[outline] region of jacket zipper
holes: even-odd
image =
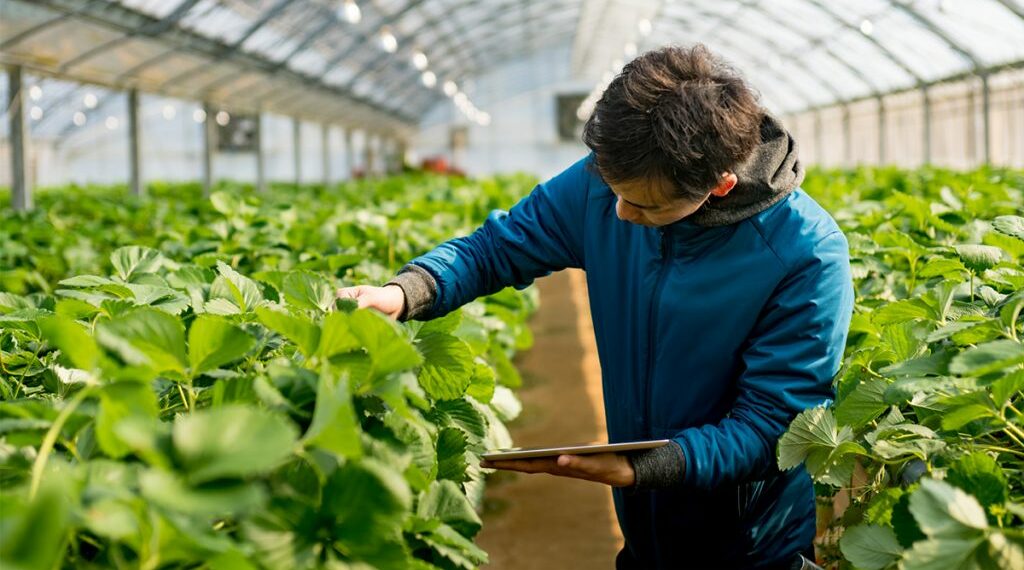
[[[655,352],[654,348],[657,335],[658,307],[666,271],[671,259],[671,247],[670,234],[664,229],[659,229],[660,239],[660,264],[649,308],[648,323],[648,346],[644,408],[644,427],[647,433],[647,438],[653,438],[653,428],[651,418],[651,402],[653,387]]]

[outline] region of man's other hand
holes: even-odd
[[[382,287],[368,286],[357,286],[338,289],[336,294],[339,299],[350,299],[356,301],[359,308],[372,308],[392,318],[396,319],[401,316],[405,308],[405,296],[403,290],[395,285],[386,285]]]
[[[481,467],[517,471],[525,473],[546,473],[559,476],[576,478],[605,484],[615,487],[627,487],[635,484],[635,472],[627,456],[614,453],[601,453],[590,455],[561,455],[556,458],[544,458],[490,461],[486,460],[481,462]]]

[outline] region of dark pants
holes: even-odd
[[[809,546],[804,549],[792,560],[783,562],[776,565],[762,567],[758,570],[802,570],[806,567],[803,564],[803,559],[813,562],[815,561],[814,546]],[[645,567],[640,563],[635,560],[625,547],[618,554],[616,558],[616,570],[654,570]],[[689,566],[671,570],[698,570],[698,568],[714,568],[718,570],[726,570],[724,566],[719,565],[711,566],[691,567]],[[742,570],[738,568],[734,570]]]

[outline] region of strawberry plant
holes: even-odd
[[[532,341],[524,321],[536,304],[531,292],[504,291],[431,323],[398,324],[374,312],[334,301],[337,286],[386,279],[407,259],[452,234],[467,231],[493,207],[509,204],[529,186],[525,179],[504,179],[472,185],[435,178],[409,178],[331,188],[280,189],[262,198],[229,187],[204,200],[193,187],[155,188],[153,199],[133,203],[114,190],[52,192],[41,196],[39,211],[4,215],[5,261],[0,298],[0,556],[4,568],[475,568],[488,558],[472,541],[482,525],[476,511],[483,488],[477,453],[511,444],[503,423],[519,413],[513,390],[520,381],[508,358]]]
[[[857,301],[843,365],[835,380],[835,405],[806,411],[798,416],[778,444],[779,468],[793,468],[803,463],[814,479],[820,495],[829,496],[841,489],[851,504],[834,524],[839,546],[825,552],[841,568],[1024,568],[1024,339],[1021,320],[1024,313],[1024,175],[990,170],[962,174],[930,169],[911,172],[863,169],[851,172],[810,173],[806,188],[834,213],[850,240]]]

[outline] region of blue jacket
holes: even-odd
[[[446,243],[411,262],[427,270],[437,282],[438,293],[427,318],[440,316],[476,298],[510,285],[524,287],[540,276],[568,267],[585,269],[602,372],[609,442],[669,437],[682,448],[686,463],[684,480],[677,487],[644,491],[613,489],[614,501],[629,553],[645,568],[756,568],[791,559],[810,544],[815,534],[815,503],[811,480],[803,467],[780,473],[775,462],[777,441],[796,414],[833,398],[831,380],[840,364],[853,303],[847,241],[833,220],[813,199],[799,189],[763,211],[731,225],[701,227],[686,219],[662,228],[649,228],[617,219],[614,193],[588,166],[589,156],[537,188],[508,212],[494,211],[475,233]]]

